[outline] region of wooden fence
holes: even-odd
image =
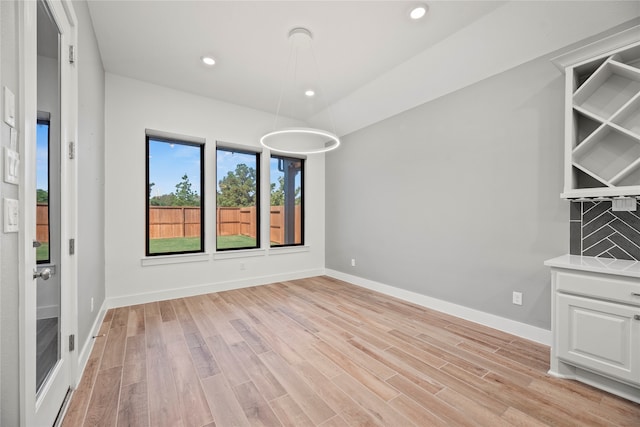
[[[150,206],[149,211],[149,226],[151,239],[184,237],[200,237],[200,207],[171,207]],[[221,236],[236,235],[242,235],[255,238],[256,223],[257,219],[255,207],[242,208],[238,207],[219,207],[217,211],[217,235]],[[285,231],[284,224],[284,206],[271,206],[270,213],[270,241],[279,244],[283,244]],[[44,243],[49,241],[49,209],[48,204],[38,203],[37,208],[37,240]],[[298,204],[295,208],[295,243],[301,243],[301,208]]]
[[[150,239],[185,237],[200,237],[200,207],[163,207],[151,206],[149,210]],[[217,236],[242,235],[255,238],[257,216],[255,207],[219,207],[216,213],[217,222],[216,226]],[[270,240],[275,243],[284,244],[284,206],[272,206],[270,212]],[[296,205],[295,214],[295,242],[301,243],[301,207]]]
[[[151,206],[149,209],[149,239],[185,237],[200,237],[200,207],[178,207],[172,206],[168,207],[160,206]]]
[[[47,203],[37,203],[36,220],[36,241],[43,243],[49,243],[49,207]]]
[[[223,207],[217,208],[217,236],[240,235],[248,236],[252,238],[256,238],[255,230],[256,218],[256,207]]]
[[[270,213],[270,241],[279,244],[285,244],[285,223],[284,206],[271,206]],[[302,243],[301,232],[301,205],[295,205],[295,224],[294,243]]]

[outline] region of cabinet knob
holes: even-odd
[[[636,297],[640,297],[640,293],[632,292],[631,295]]]
[[[634,314],[634,319],[636,320],[640,320],[640,314],[636,314],[635,316]]]

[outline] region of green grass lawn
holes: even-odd
[[[200,249],[200,237],[189,237],[185,238],[174,238],[152,239],[149,240],[149,252],[153,254],[158,253],[184,252],[187,251],[196,251]]]
[[[229,236],[217,236],[217,249],[226,249],[239,248],[254,247],[256,244],[256,239],[247,236],[239,235],[233,235]]]
[[[47,261],[49,258],[49,245],[50,244],[42,242],[40,247],[36,248],[36,260],[39,261]]]
[[[151,254],[166,253],[193,251],[197,251],[200,247],[200,237],[189,237],[187,238],[175,238],[153,239],[149,240],[150,250]],[[217,236],[217,249],[227,249],[253,247],[256,243],[255,238],[251,238],[243,235],[234,235],[230,236]],[[37,249],[40,254],[42,247]]]

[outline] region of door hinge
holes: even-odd
[[[69,239],[69,255],[74,255],[75,253],[75,239],[71,238],[73,239]]]
[[[75,157],[75,143],[72,141],[69,142],[69,146],[68,155],[69,159],[74,159]]]
[[[76,62],[76,55],[75,46],[73,45],[69,45],[69,59],[68,57],[69,63],[71,63],[72,64]]]
[[[70,335],[69,336],[69,352],[71,352],[75,350],[75,336],[76,335],[72,334]]]

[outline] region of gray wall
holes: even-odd
[[[19,402],[17,390],[19,390],[18,352],[19,346],[19,298],[18,275],[18,233],[4,234],[0,228],[0,374],[0,426],[17,426],[19,418]],[[16,111],[19,115],[18,86],[18,41],[17,32],[18,12],[16,3],[0,1],[0,87],[6,86],[13,91],[16,96]],[[18,186],[7,184],[0,180],[0,198],[9,198],[18,199]],[[0,119],[0,150],[9,145],[10,127]],[[3,223],[3,209],[0,209],[0,224]],[[3,103],[0,103],[0,117],[3,117]],[[4,165],[1,165],[0,172],[4,174]],[[17,123],[21,117],[16,117]]]
[[[104,170],[105,146],[104,108],[105,104],[105,74],[86,1],[74,1],[73,5],[79,22],[78,33],[78,73],[79,95],[78,103],[79,121],[77,150],[78,156],[78,235],[77,240],[78,258],[78,341],[80,351],[90,336],[91,328],[105,299],[105,256],[104,237],[105,223],[104,218],[105,206],[104,202],[105,174]],[[94,297],[94,311],[90,312],[90,300]]]
[[[544,57],[495,76],[346,136],[340,149],[326,156],[326,267],[332,269],[543,328],[550,329],[550,274],[542,261],[568,252],[568,203],[561,200],[563,149],[563,74]],[[523,306],[511,304],[512,291],[523,292]],[[355,268],[350,263],[352,258],[357,259]]]

